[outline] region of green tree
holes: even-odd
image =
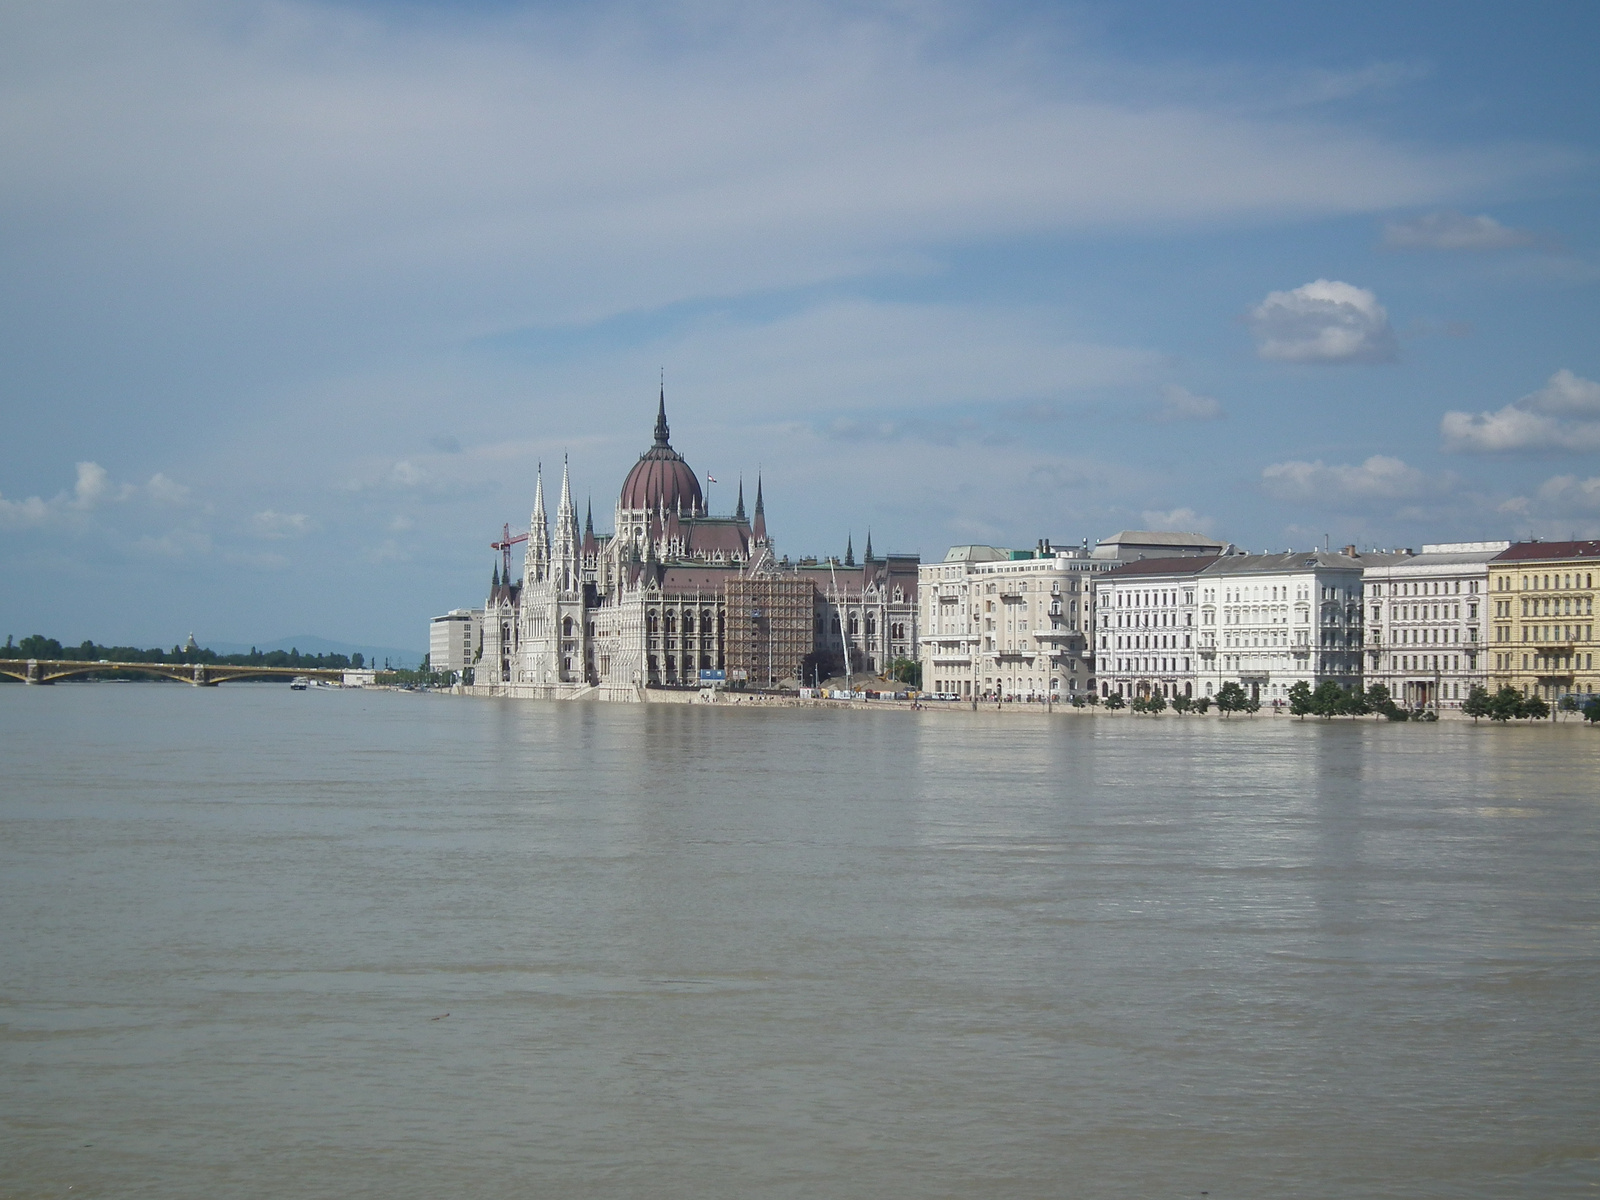
[[[1487,689],[1478,685],[1471,685],[1469,689],[1469,693],[1462,705],[1462,712],[1472,718],[1475,724],[1479,718],[1491,715],[1491,699]]]
[[[1517,690],[1509,685],[1504,685],[1489,702],[1489,716],[1492,721],[1506,722],[1515,717],[1523,716],[1523,698]]]
[[[1368,688],[1365,697],[1367,711],[1374,714],[1387,715],[1390,709],[1394,707],[1392,696],[1387,686],[1376,682]]]
[[[1313,711],[1313,697],[1312,690],[1309,684],[1303,680],[1294,684],[1288,692],[1290,714],[1302,718]]]
[[[1165,711],[1168,706],[1165,697],[1158,691],[1151,694],[1146,701],[1146,712],[1152,715],[1157,715]]]
[[[1224,717],[1245,709],[1248,698],[1244,690],[1238,683],[1230,681],[1220,687],[1215,699],[1218,710]]]
[[[1600,723],[1600,696],[1591,696],[1583,706],[1582,711],[1585,720],[1591,723]]]
[[[1212,701],[1210,697],[1203,696],[1196,699],[1193,705],[1194,709],[1199,715],[1204,715],[1209,711]]]
[[[1104,703],[1107,708],[1114,710],[1119,710],[1125,707],[1125,701],[1121,694],[1117,692],[1112,692],[1105,698]]]
[[[1332,680],[1326,680],[1316,688],[1311,697],[1311,710],[1314,714],[1326,719],[1343,714],[1346,710],[1348,699],[1345,689]]]
[[[59,659],[63,657],[61,644],[54,639],[48,639],[38,633],[24,638],[19,644],[21,653],[19,657],[27,659]]]
[[[1536,695],[1529,695],[1523,698],[1521,716],[1533,719],[1544,719],[1550,715],[1550,707],[1544,699]]]
[[[922,677],[922,666],[920,662],[905,658],[896,658],[891,665],[891,677],[897,681],[904,683],[914,688],[920,689]]]
[[[1171,705],[1175,713],[1182,715],[1190,711],[1193,705],[1192,699],[1185,695],[1178,695],[1173,698]]]

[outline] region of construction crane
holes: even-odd
[[[514,536],[510,533],[509,522],[503,525],[502,539],[491,543],[491,548],[502,552],[503,559],[502,580],[509,585],[511,564],[510,551],[512,545],[526,541],[529,535],[525,532]]]

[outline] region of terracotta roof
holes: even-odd
[[[1600,541],[1587,540],[1582,541],[1548,542],[1531,542],[1515,543],[1492,560],[1496,562],[1507,561],[1533,561],[1583,558],[1600,558]]]
[[[1133,560],[1117,567],[1101,576],[1103,580],[1116,580],[1131,576],[1174,574],[1195,574],[1217,561],[1218,555],[1194,555],[1162,558]]]

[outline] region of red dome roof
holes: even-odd
[[[695,474],[682,457],[670,447],[663,393],[656,422],[654,445],[642,455],[625,480],[621,492],[620,507],[627,510],[654,510],[663,503],[668,510],[675,511],[680,508],[687,514],[699,515],[703,507],[701,487]]]

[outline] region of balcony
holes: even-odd
[[[1032,636],[1042,642],[1049,642],[1062,643],[1079,636],[1078,631],[1067,628],[1034,631]]]

